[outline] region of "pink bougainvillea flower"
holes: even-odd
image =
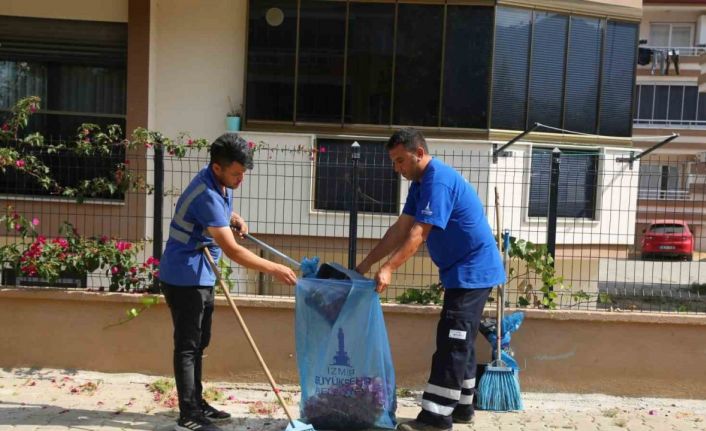
[[[125,241],[118,241],[115,246],[121,253],[125,251],[130,249],[132,247],[132,243]]]
[[[117,266],[113,266],[111,269],[111,273],[114,275],[115,275],[119,272],[119,268]]]
[[[187,142],[188,147],[189,146],[192,146],[193,144],[193,140],[191,139],[190,138]]]
[[[319,150],[320,153],[325,153],[327,151],[325,147],[320,147]]]
[[[3,131],[8,131],[10,130],[10,126],[6,123],[4,123],[1,127]]]
[[[29,107],[29,111],[32,113],[36,112],[37,110],[37,106],[35,104],[31,104]]]
[[[137,268],[135,267],[131,267],[129,271],[133,274],[136,274],[137,272]]]
[[[103,235],[102,237],[101,235],[100,241],[101,243],[105,243],[108,242],[109,238],[105,235]]]
[[[248,144],[249,149],[251,149],[255,147],[255,143],[251,141],[249,141]]]
[[[24,160],[20,159],[15,162],[15,165],[20,168],[24,167],[26,163],[25,162]]]
[[[32,225],[37,226],[38,226],[40,222],[38,218],[36,217],[35,216],[32,220]]]
[[[64,238],[58,237],[60,238],[55,238],[52,242],[59,245],[62,249],[66,249],[68,246],[68,241]]]

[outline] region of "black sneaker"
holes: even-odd
[[[215,422],[220,422],[230,420],[231,416],[229,413],[215,408],[210,405],[205,401],[202,401],[202,412],[205,418]]]
[[[215,425],[209,420],[202,416],[197,416],[195,417],[180,417],[174,429],[176,431],[223,431],[219,427]]]

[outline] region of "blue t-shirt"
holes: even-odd
[[[159,266],[160,280],[171,285],[184,286],[215,286],[216,277],[200,247],[204,244],[210,244],[209,249],[216,263],[222,252],[208,232],[206,228],[229,226],[231,214],[233,210],[233,190],[227,187],[224,195],[210,167],[206,166],[194,178],[178,199],[173,218],[170,224],[169,237]]]
[[[431,224],[432,228],[426,242],[432,259],[439,269],[440,278],[444,288],[488,288],[505,282],[506,278],[500,254],[489,224],[485,216],[482,204],[473,187],[456,170],[436,159],[432,159],[426,168],[420,181],[411,183],[403,213],[414,217],[417,222]]]

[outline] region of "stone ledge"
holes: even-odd
[[[621,312],[565,310],[544,310],[508,308],[506,312],[523,311],[528,319],[585,322],[610,323],[649,323],[706,326],[706,315],[690,315],[674,313]],[[86,291],[44,288],[5,288],[0,290],[0,299],[36,299],[62,301],[106,302],[119,303],[139,303],[143,294]],[[232,297],[236,304],[243,307],[279,309],[294,309],[295,303],[294,298],[278,297],[264,297],[249,295]],[[382,303],[384,313],[398,314],[437,315],[442,308],[437,305],[417,305]],[[223,295],[218,295],[216,299],[216,306],[228,306],[226,299]],[[493,316],[495,312],[494,307],[486,307],[484,315]]]

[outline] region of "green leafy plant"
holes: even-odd
[[[443,287],[440,282],[431,285],[424,289],[408,289],[396,298],[397,302],[403,304],[418,304],[425,305],[432,304],[437,305],[442,302],[443,294]]]
[[[550,309],[555,309],[557,305],[556,300],[558,296],[555,289],[564,289],[563,277],[557,275],[554,266],[554,259],[548,252],[546,246],[535,244],[526,240],[511,238],[509,251],[510,265],[508,283],[517,282],[518,290],[521,294],[518,298],[518,305],[525,307],[534,307]],[[520,267],[520,263],[524,263],[524,272],[519,272],[515,267]],[[535,280],[541,281],[541,287],[536,290]],[[541,298],[537,292],[542,292]]]
[[[12,206],[7,206],[4,214],[0,216],[0,222],[8,232],[17,232],[21,240],[0,246],[0,263],[3,268],[13,268],[20,274],[31,277],[38,277],[51,283],[56,282],[63,273],[86,274],[101,269],[110,279],[109,291],[138,292],[147,291],[158,275],[159,261],[150,255],[143,264],[138,264],[137,256],[144,246],[144,241],[132,242],[107,237],[93,238],[82,237],[74,226],[66,221],[61,224],[58,236],[51,239],[39,234],[36,229],[41,221],[36,217],[31,220],[15,211]]]

